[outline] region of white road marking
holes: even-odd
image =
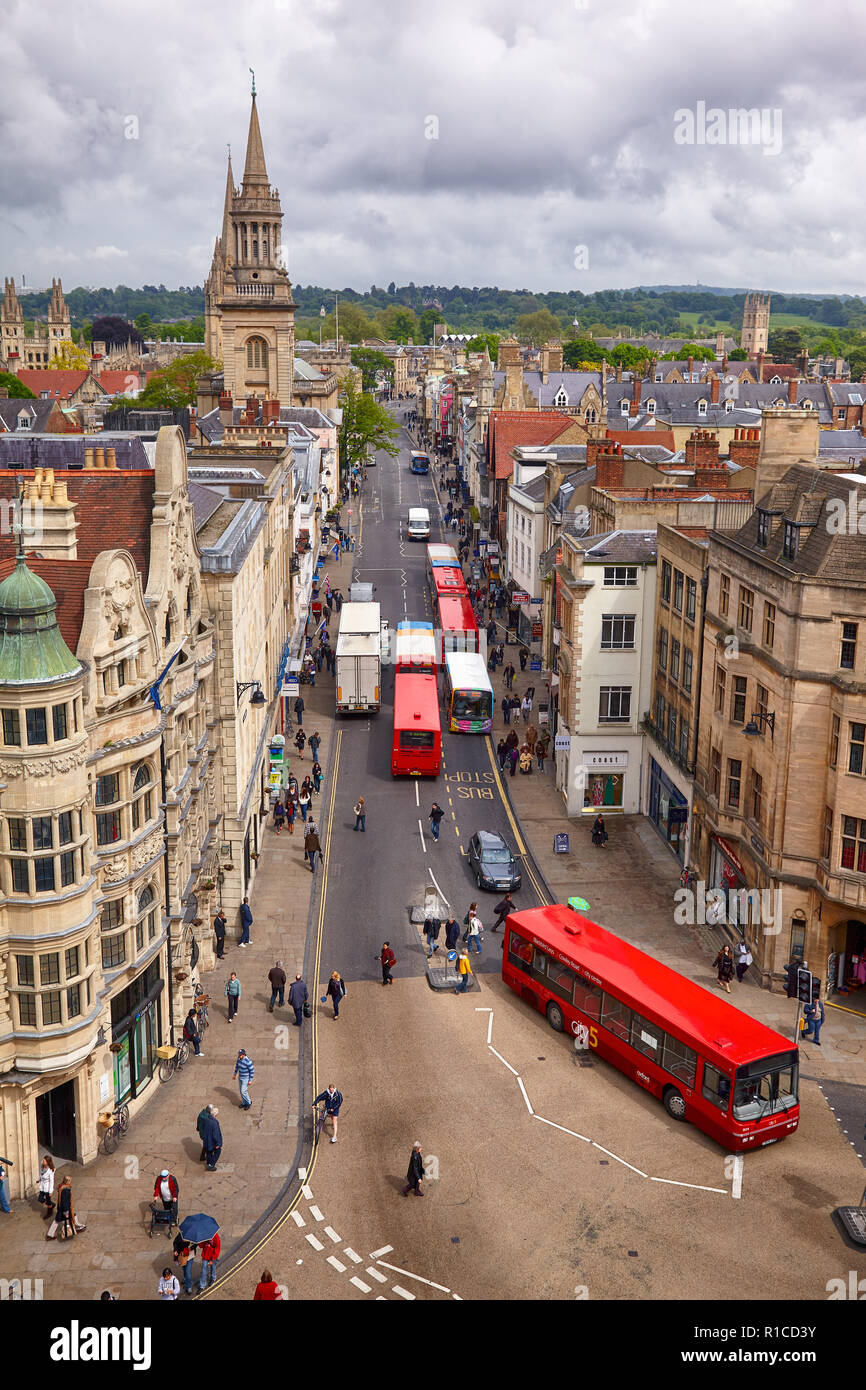
[[[394,1246],[388,1245],[380,1249],[371,1253],[370,1258],[374,1260],[392,1251]]]
[[[452,1293],[452,1299],[456,1301],[463,1301],[461,1297],[455,1293]]]
[[[352,1276],[349,1282],[354,1285],[364,1293],[367,1294],[371,1292],[371,1286],[365,1283],[356,1276]]]
[[[489,1045],[489,1049],[515,1077],[518,1077],[518,1073],[496,1050],[492,1045]]]
[[[351,1247],[345,1247],[343,1253],[356,1264],[362,1263],[362,1257],[355,1252]]]
[[[733,1199],[740,1199],[742,1195],[742,1190],[744,1166],[744,1154],[738,1154],[734,1156],[734,1170],[731,1195]]]
[[[428,872],[441,900],[445,905],[445,906],[450,908],[450,904],[441,889],[433,873],[432,869],[428,868]]]
[[[592,1142],[589,1138],[567,1128],[559,1124],[534,1113],[534,1118],[571,1136],[591,1144]]]
[[[593,1146],[617,1162],[628,1168],[642,1177],[646,1178],[649,1175],[644,1172],[612,1152],[603,1147],[595,1141],[591,1141]]]
[[[420,818],[418,821],[418,826],[421,839],[422,847],[424,853],[427,853],[422,824]]]
[[[493,1013],[490,1009],[489,1015],[487,1041],[489,1047],[492,1038],[493,1018]]]
[[[323,1214],[317,1206],[311,1204],[310,1209],[310,1214],[318,1223],[324,1220]]]
[[[389,1301],[382,1295],[378,1295],[376,1301]]]
[[[450,1289],[446,1287],[404,1269],[391,1265],[381,1259],[379,1263],[385,1268],[404,1276],[415,1280],[446,1293],[451,1293]]]
[[[298,1178],[303,1182],[305,1182],[307,1175],[307,1169],[304,1167],[298,1167],[297,1172]]]
[[[403,1298],[408,1301],[415,1301],[415,1296],[398,1285],[392,1286],[393,1291]]]
[[[375,1267],[369,1266],[365,1271],[379,1283],[386,1283],[387,1281],[386,1276],[382,1275]]]
[[[415,780],[414,784],[416,796],[416,806],[420,807],[419,786],[418,782],[419,781]]]
[[[522,1079],[518,1075],[517,1080],[522,1094],[530,1115],[534,1115],[534,1111],[530,1102]]]
[[[308,1185],[304,1184],[301,1189],[302,1194],[307,1201],[312,1202],[313,1198],[313,1195]]]
[[[342,1273],[346,1272],[347,1267],[334,1256],[332,1255],[327,1257],[327,1262],[334,1267],[337,1272]]]
[[[323,1245],[313,1234],[308,1234],[306,1237],[307,1242],[316,1250],[320,1252],[324,1249]]]
[[[652,1176],[648,1180],[655,1182],[678,1186],[715,1193],[719,1193],[726,1196],[728,1195],[727,1189],[721,1189],[713,1187]]]
[[[291,1213],[291,1218],[299,1229],[305,1227],[306,1223],[298,1211],[294,1210]]]
[[[329,1226],[325,1226],[325,1232],[334,1243],[341,1243],[341,1237]]]

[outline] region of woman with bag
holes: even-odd
[[[346,987],[338,971],[333,971],[328,983],[325,999],[330,996],[332,1000],[334,1021],[339,1017],[339,1005],[346,993]]]
[[[73,1202],[71,1179],[67,1176],[62,1179],[58,1193],[57,1214],[51,1225],[45,1239],[53,1240],[59,1232],[67,1239],[73,1237],[76,1232],[76,1221]]]
[[[53,1160],[47,1155],[42,1158],[39,1182],[39,1195],[38,1202],[46,1208],[43,1214],[46,1219],[50,1217],[55,1205],[53,1197],[55,1178],[55,1170]]]
[[[281,800],[278,799],[275,804],[273,815],[274,829],[276,834],[280,835],[282,830],[285,818],[285,809]]]
[[[723,986],[726,992],[730,993],[730,981],[734,973],[734,964],[732,951],[730,945],[726,944],[722,948],[715,959],[714,965],[717,969],[717,976],[719,984]]]

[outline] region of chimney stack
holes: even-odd
[[[685,445],[685,457],[686,465],[696,470],[719,467],[719,436],[714,432],[696,429],[691,434]]]
[[[734,435],[728,446],[728,455],[730,460],[745,468],[756,468],[760,446],[760,432],[758,428],[735,428]]]
[[[280,401],[277,399],[266,399],[262,405],[262,423],[266,426],[279,420],[280,412]]]
[[[635,417],[639,414],[642,391],[642,378],[636,374],[633,381],[633,385],[632,400],[630,404],[629,413],[630,417]]]
[[[693,357],[689,356],[687,360],[687,365],[688,379],[691,380],[691,376],[693,368]]]
[[[623,487],[624,463],[621,447],[617,441],[603,441],[605,447],[597,453],[595,460],[596,472],[596,487],[607,489],[612,488],[619,488]]]
[[[711,403],[715,405],[719,404],[720,388],[720,378],[715,374],[713,374],[710,385],[711,385]]]
[[[764,377],[764,353],[763,349],[760,349],[757,354],[756,360],[757,370],[757,377],[758,383],[763,383]]]
[[[219,397],[218,411],[220,423],[225,427],[231,426],[233,422],[233,399],[230,392],[223,391]]]
[[[787,388],[787,396],[789,404],[793,405],[797,405],[798,387],[798,382],[796,377],[792,377],[788,379]]]

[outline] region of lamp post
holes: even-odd
[[[261,687],[261,682],[257,680],[243,682],[236,682],[236,701],[239,706],[242,694],[247,690],[252,689],[253,693],[250,698],[250,704],[254,706],[261,706],[266,704],[266,698]]]
[[[771,734],[771,741],[773,740],[775,723],[775,712],[756,711],[752,713],[751,718],[744,728],[743,732],[747,736],[752,737],[760,735],[763,731],[760,726],[765,724],[769,727]]]

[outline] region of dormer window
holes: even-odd
[[[768,544],[770,532],[770,513],[759,508],[757,511],[757,526],[756,545],[760,548],[766,548]]]
[[[782,385],[782,379],[778,375],[774,375],[770,380],[769,384]]]
[[[663,380],[663,375],[661,371],[656,371],[653,378],[655,383],[661,383]]]
[[[707,400],[699,400],[697,404],[697,414],[700,416],[706,416],[707,412]]]
[[[560,387],[554,399],[554,406],[559,409],[563,409],[567,407],[568,403],[568,397],[563,387]]]
[[[734,408],[734,403],[733,399],[729,398],[725,402],[725,409],[726,413],[730,413]]]
[[[654,415],[656,412],[656,403],[655,399],[649,399],[646,403],[646,412],[651,415]]]
[[[783,553],[784,558],[792,561],[797,558],[799,543],[799,525],[785,520],[784,526]]]
[[[809,410],[813,410],[814,406],[812,399],[805,399],[801,404],[802,408]]]
[[[620,409],[621,415],[627,416],[629,412],[630,404],[628,398],[623,398],[621,402]]]
[[[18,418],[17,425],[18,431],[30,431],[32,427],[32,417],[27,413],[23,413]]]

